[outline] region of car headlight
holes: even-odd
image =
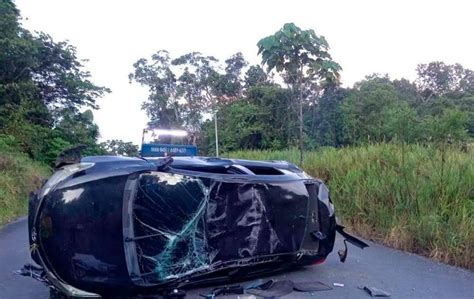
[[[48,194],[51,190],[55,186],[62,181],[73,174],[78,172],[92,167],[95,163],[86,162],[82,162],[84,163],[79,163],[65,166],[55,172],[42,187],[38,194],[38,198],[42,198]]]

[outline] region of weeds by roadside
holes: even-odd
[[[28,199],[29,192],[34,191],[39,188],[42,182],[49,174],[49,169],[42,164],[33,161],[21,154],[16,153],[0,152],[0,226],[9,222],[19,216],[27,213]]]

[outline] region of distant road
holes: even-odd
[[[474,298],[474,272],[467,271],[462,269],[437,263],[423,257],[387,248],[383,246],[369,242],[371,247],[361,250],[352,246],[349,249],[349,253],[346,263],[340,263],[336,251],[343,246],[339,238],[336,243],[335,250],[324,264],[285,274],[274,276],[280,279],[290,279],[294,281],[321,281],[331,285],[335,283],[342,283],[345,287],[335,287],[330,291],[317,292],[313,297],[307,293],[293,293],[283,298],[371,298],[363,291],[356,286],[365,285],[373,286],[384,290],[392,294],[391,298]],[[23,217],[0,230],[0,299],[30,298],[48,298],[49,292],[47,288],[40,283],[30,278],[14,275],[13,271],[20,269],[22,265],[30,261],[28,249],[27,224],[26,218]],[[199,294],[208,292],[208,290],[189,290],[187,298],[197,298]],[[236,294],[226,298],[237,298]]]

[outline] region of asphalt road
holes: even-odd
[[[474,298],[474,272],[434,262],[419,256],[387,248],[383,246],[369,242],[371,247],[361,250],[350,245],[348,258],[344,264],[339,262],[336,252],[342,245],[342,241],[338,238],[335,249],[324,264],[268,278],[289,279],[296,282],[311,281],[320,281],[330,285],[334,283],[342,283],[345,287],[336,287],[332,290],[313,293],[298,293],[294,292],[283,298],[371,298],[368,294],[356,287],[363,285],[376,287],[391,293],[391,298]],[[47,288],[40,283],[30,278],[14,275],[13,271],[21,268],[29,259],[26,218],[19,219],[0,230],[0,299],[21,298],[48,298],[49,292]],[[198,298],[199,294],[208,293],[208,289],[189,290],[186,298]],[[226,298],[238,298],[234,295]]]

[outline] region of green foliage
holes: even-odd
[[[398,101],[398,96],[395,89],[387,77],[371,77],[356,84],[354,89],[344,101],[341,108],[342,116],[344,120],[344,130],[345,142],[349,144],[354,144],[364,142],[378,142],[386,139],[385,128],[389,113],[395,106]]]
[[[248,94],[247,95],[249,102],[259,107],[260,113],[258,116],[259,121],[265,125],[264,138],[263,137],[264,142],[262,148],[270,148],[279,149],[286,148],[293,144],[296,144],[295,129],[297,125],[295,114],[291,112],[292,101],[290,92],[277,85],[258,85],[248,90]]]
[[[247,64],[241,53],[236,53],[225,61],[225,73],[221,73],[222,66],[217,59],[211,56],[205,56],[198,52],[192,52],[172,59],[167,51],[161,50],[151,56],[151,62],[143,58],[138,60],[134,65],[134,72],[129,75],[130,80],[148,87],[150,92],[149,98],[143,103],[142,107],[150,118],[149,127],[172,128],[184,128],[197,133],[201,128],[205,115],[217,111],[220,105],[224,105],[230,103],[238,97],[242,96],[243,86],[241,75],[242,70]]]
[[[106,88],[98,86],[89,81],[90,74],[83,70],[83,66],[76,55],[76,49],[72,46],[65,42],[55,42],[51,37],[44,33],[33,34],[21,27],[18,21],[20,17],[19,12],[11,0],[0,0],[0,134],[15,140],[17,149],[27,154],[33,159],[49,163],[53,161],[57,153],[72,145],[85,144],[89,145],[89,151],[95,152],[97,148],[96,142],[98,135],[98,127],[92,123],[92,111],[79,112],[83,107],[98,108],[94,100],[110,90]]]
[[[258,85],[262,85],[269,84],[269,79],[265,71],[258,65],[251,65],[245,74],[245,88],[248,89]]]
[[[50,174],[50,170],[42,164],[35,162],[23,155],[13,151],[8,152],[3,149],[5,139],[11,139],[10,137],[0,136],[0,226],[12,220],[21,215],[25,214],[27,210],[29,192],[34,191],[39,188],[45,178]]]
[[[471,184],[474,180],[474,163],[472,150],[464,151],[458,146],[451,145],[448,151],[444,152],[433,146],[378,144],[374,145],[338,149],[327,148],[307,153],[302,168],[311,175],[321,178],[328,184],[338,217],[355,232],[367,238],[381,242],[393,247],[425,255],[447,263],[474,269],[474,258],[472,250],[474,246],[474,204]],[[270,160],[287,160],[297,163],[300,157],[297,150],[285,151],[239,151],[226,154],[232,158]]]
[[[438,96],[446,96],[454,98],[474,92],[474,74],[473,70],[465,69],[462,65],[458,64],[448,65],[439,61],[435,61],[428,64],[420,64],[417,68],[418,77],[417,81],[418,87],[421,91],[425,99],[429,99]]]
[[[222,88],[224,89],[230,85],[222,82],[222,77],[217,71],[217,59],[211,56],[204,56],[197,52],[194,52],[183,55],[172,61],[172,64],[183,68],[183,73],[178,79],[178,83],[176,91],[178,97],[182,97],[186,99],[186,103],[183,107],[183,114],[188,130],[197,131],[202,123],[203,114],[215,111],[217,107],[217,97],[221,94]]]
[[[325,80],[334,82],[339,79],[339,72],[341,68],[337,63],[332,60],[328,52],[329,46],[326,40],[323,36],[317,36],[313,29],[303,30],[292,23],[287,23],[278,31],[274,34],[260,40],[257,45],[259,49],[259,53],[262,57],[262,64],[266,65],[269,72],[274,69],[278,72],[282,72],[286,81],[290,84],[301,84],[303,79],[308,80]]]
[[[291,106],[291,99],[288,91],[276,85],[266,85],[259,85],[249,88],[245,99],[238,100],[230,104],[221,106],[218,116],[218,126],[220,134],[220,145],[223,151],[229,151],[241,149],[283,149],[296,141],[292,133],[296,123],[293,115],[283,108]],[[203,128],[204,134],[202,134],[204,139],[200,144],[200,149],[205,150],[201,147],[209,144],[210,153],[214,153],[212,149],[214,145],[214,127],[212,122],[207,122]]]
[[[422,129],[420,126],[418,117],[415,110],[409,106],[406,102],[401,102],[388,109],[387,114],[387,118],[385,121],[385,126],[384,130],[388,139],[395,141],[399,141],[405,143],[413,143],[420,140],[423,135]]]
[[[256,148],[263,148],[265,143],[268,142],[265,138],[266,130],[266,125],[262,118],[262,112],[256,104],[241,102],[236,102],[228,107],[228,109],[221,111],[219,121],[220,119],[221,137],[222,143],[226,145],[226,147],[222,149],[225,151],[230,150]]]
[[[108,140],[105,142],[100,143],[100,146],[106,154],[111,155],[125,156],[132,157],[138,157],[139,155],[138,148],[139,147],[131,142],[125,142],[121,140],[113,139],[115,140]]]
[[[336,147],[344,144],[344,136],[343,131],[344,127],[343,118],[342,119],[343,113],[341,108],[343,100],[347,97],[349,91],[342,88],[327,88],[319,100],[317,105],[305,106],[304,117],[307,139],[305,142],[309,148],[315,148],[319,146],[334,146]]]
[[[0,134],[0,152],[16,152],[20,151],[20,145],[14,136],[2,134]]]
[[[464,112],[457,109],[446,109],[440,117],[436,117],[430,116],[424,120],[424,124],[427,136],[433,141],[437,143],[452,143],[466,140],[468,135],[467,129],[468,119],[469,116],[467,112]]]
[[[424,100],[416,85],[404,79],[391,81],[388,76],[372,75],[355,84],[352,89],[345,89],[335,86],[326,88],[316,103],[309,101],[303,103],[304,129],[305,145],[310,148],[316,148],[322,146],[332,146],[337,147],[389,141],[400,142],[405,144],[418,143],[434,143],[439,147],[456,142],[468,144],[473,136],[474,114],[474,97],[470,94],[460,94],[454,99],[445,95]],[[282,88],[278,84],[268,82],[245,89],[243,97],[230,104],[221,105],[219,115],[219,129],[222,133],[220,145],[224,151],[234,150],[239,148],[260,149],[281,149],[297,145],[297,134],[298,120],[295,114],[297,110],[292,99],[291,89]],[[200,145],[205,153],[214,153],[206,151],[208,142],[213,143],[213,128],[209,123],[202,127]],[[239,128],[240,133],[243,127],[255,133],[253,142],[246,141],[249,137],[233,132],[233,128]],[[228,113],[240,106],[239,101],[244,105],[252,105],[245,113],[250,114],[244,117],[242,113]]]
[[[82,144],[87,146],[85,150],[81,153],[85,156],[90,155],[96,155],[105,154],[97,143],[99,136],[99,131],[98,127],[94,122],[93,115],[91,110],[85,110],[85,112],[73,114],[64,114],[63,117],[53,131],[55,138],[62,138],[65,145],[69,144],[68,147],[75,146]]]
[[[404,79],[391,80],[387,75],[370,75],[350,88],[341,88],[338,84],[341,67],[331,58],[327,41],[312,30],[302,30],[291,22],[275,33],[258,41],[259,54],[267,72],[260,66],[254,65],[247,68],[247,63],[239,51],[221,64],[213,57],[194,52],[172,59],[166,51],[158,51],[150,60],[138,59],[130,79],[150,88],[150,97],[142,106],[151,119],[150,125],[168,128],[184,128],[196,135],[201,154],[213,154],[215,144],[214,113],[217,113],[220,147],[225,151],[240,149],[279,149],[294,146],[313,149],[322,146],[332,146],[337,147],[389,141],[400,142],[404,144],[435,142],[441,146],[439,134],[443,132],[446,142],[454,138],[467,144],[474,134],[474,87],[473,71],[466,69],[459,64],[449,65],[439,62],[418,65],[418,78],[414,82]],[[443,131],[437,130],[437,126],[447,121],[445,117],[446,111],[462,111],[461,121],[445,127]],[[278,72],[286,86],[275,83],[271,75],[273,70]]]
[[[46,139],[46,141],[44,153],[42,156],[37,158],[38,161],[41,161],[49,165],[52,165],[53,163],[59,155],[64,150],[72,147],[71,143],[65,140],[60,137],[51,137],[53,138]]]
[[[179,127],[182,123],[182,118],[180,115],[180,107],[176,93],[177,84],[175,75],[171,69],[171,59],[167,51],[161,50],[151,56],[151,62],[144,58],[140,59],[133,65],[135,70],[129,76],[130,81],[133,80],[149,88],[149,98],[142,104],[142,108],[147,114],[150,119],[150,126],[159,126],[166,128]]]
[[[221,76],[218,84],[217,85],[217,89],[220,91],[219,94],[232,98],[241,97],[243,96],[243,92],[242,71],[248,64],[241,52],[238,52],[225,61],[225,74]]]
[[[347,95],[340,103],[339,110],[341,119],[343,140],[339,145],[363,144],[369,142],[375,142],[395,140],[407,143],[422,142],[430,142],[450,139],[467,142],[472,134],[470,130],[473,120],[474,112],[469,95],[458,98],[449,98],[445,96],[432,98],[428,101],[420,101],[421,93],[416,93],[406,79],[392,81],[386,76],[381,77],[373,74],[362,81],[355,84],[354,89],[348,91]],[[399,83],[404,81],[403,86]]]

